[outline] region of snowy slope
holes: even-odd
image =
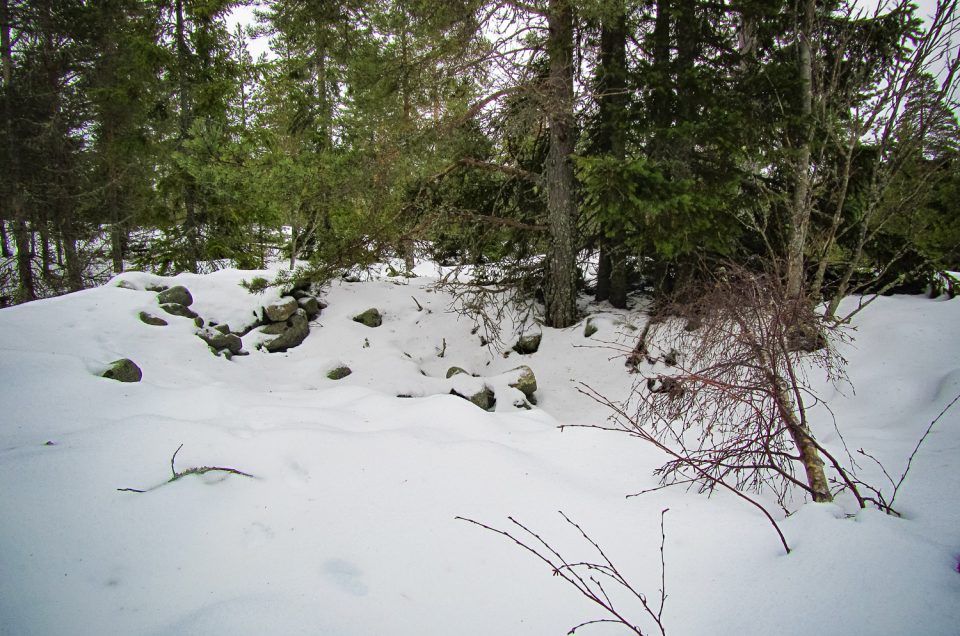
[[[582,325],[566,330],[545,329],[539,353],[507,356],[481,345],[471,322],[448,311],[449,297],[430,288],[435,272],[424,265],[419,279],[334,283],[304,345],[279,355],[255,351],[230,361],[212,356],[188,319],[172,318],[167,328],[144,325],[139,311],[157,311],[153,283],[186,285],[202,317],[239,328],[276,295],[251,296],[237,284],[256,273],[228,271],[168,279],[128,272],[104,287],[0,311],[0,635],[128,634],[521,635],[559,634],[602,613],[515,544],[454,518],[461,515],[504,528],[513,514],[573,560],[596,557],[556,512],[563,509],[597,540],[639,591],[660,598],[660,511],[665,508],[667,601],[663,620],[670,634],[957,634],[960,627],[960,404],[944,416],[916,457],[898,500],[904,519],[838,505],[807,505],[780,523],[794,551],[785,556],[775,535],[756,510],[723,493],[709,499],[677,488],[628,499],[625,495],[656,485],[651,473],[663,460],[655,451],[619,434],[558,425],[602,423],[608,411],[575,390],[581,380],[615,400],[624,398],[633,383],[617,353],[644,322],[641,314],[605,310],[594,320],[601,331],[586,340]],[[850,449],[868,448],[896,477],[924,428],[960,390],[960,301],[883,297],[857,317],[855,341],[843,347],[853,388],[822,388]],[[538,406],[526,412],[502,400],[488,413],[449,393],[446,369],[454,364],[480,376],[495,377],[524,363],[539,379]],[[116,489],[157,487],[171,477],[171,456],[181,443],[176,469],[220,465],[250,473],[254,479],[218,472],[183,478],[142,494]],[[133,358],[144,371],[142,383],[126,385],[96,376],[112,359]],[[385,323],[373,330],[349,319],[369,306],[381,309]],[[839,443],[825,412],[819,412],[815,427],[827,446]],[[646,632],[652,626],[635,604],[623,608]],[[345,363],[354,373],[337,382],[326,372]],[[598,624],[581,633],[622,634],[625,629]],[[882,475],[864,463],[863,475],[878,483]]]

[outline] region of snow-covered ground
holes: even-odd
[[[145,325],[137,314],[157,308],[150,284],[185,284],[201,317],[239,328],[278,293],[251,296],[237,284],[255,273],[230,270],[167,279],[130,272],[99,288],[0,311],[0,635],[152,634],[469,636],[562,634],[582,621],[606,616],[529,554],[503,538],[457,519],[461,515],[505,529],[514,515],[571,560],[596,559],[591,547],[557,513],[562,509],[596,540],[632,584],[658,604],[660,584],[660,512],[664,509],[667,600],[662,619],[670,635],[730,634],[957,635],[960,629],[960,404],[946,413],[920,450],[897,500],[903,519],[840,504],[807,504],[780,523],[793,550],[788,556],[759,511],[724,493],[709,498],[676,488],[627,499],[625,495],[657,485],[650,472],[665,460],[655,450],[621,434],[558,425],[603,423],[609,412],[576,390],[581,381],[613,399],[625,399],[633,383],[616,348],[631,346],[642,314],[595,309],[598,333],[587,340],[582,325],[566,330],[544,329],[541,350],[526,357],[483,348],[471,322],[448,311],[449,297],[431,289],[436,271],[421,265],[418,279],[334,283],[304,345],[277,355],[259,351],[229,360],[213,356],[189,319],[171,317],[167,328]],[[870,451],[896,479],[925,427],[960,391],[960,302],[896,296],[879,300],[856,317],[853,343],[843,345],[852,387],[820,387],[850,448]],[[538,407],[524,411],[505,398],[489,413],[451,394],[445,371],[454,364],[483,377],[495,377],[522,364],[530,365],[539,380]],[[182,443],[175,469],[217,465],[247,472],[255,478],[215,471],[176,480],[141,495],[118,488],[150,489],[171,478],[171,456]],[[109,362],[127,356],[143,369],[142,382],[128,385],[97,376]],[[373,330],[349,319],[370,306],[382,310],[384,325]],[[823,444],[839,449],[833,426],[822,410],[814,424]],[[657,633],[636,603],[623,602],[622,611],[648,633]],[[577,633],[622,635],[624,627],[596,624]],[[343,364],[354,373],[336,382],[325,374]],[[881,484],[879,470],[861,461],[865,478]]]

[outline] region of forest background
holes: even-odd
[[[906,1],[873,5],[834,0],[429,0],[314,2],[280,0],[251,7],[221,0],[1,0],[2,129],[0,302],[5,306],[97,285],[129,267],[164,274],[232,267],[258,269],[281,253],[295,276],[323,282],[392,257],[431,259],[472,268],[471,284],[457,296],[468,309],[501,292],[533,308],[547,326],[564,327],[578,321],[575,298],[584,290],[621,308],[635,289],[663,297],[679,292],[725,262],[776,275],[790,297],[824,301],[829,318],[850,293],[952,289],[960,262],[960,136],[957,121],[957,1],[942,0],[921,9]],[[253,59],[250,38],[269,43],[270,52]],[[248,29],[235,23],[238,7],[255,16]]]

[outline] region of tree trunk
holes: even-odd
[[[626,41],[628,36],[625,5],[622,1],[617,3],[614,13],[601,24],[600,61],[598,68],[598,82],[600,125],[598,144],[600,151],[619,161],[624,161],[626,157],[627,101],[627,82]],[[625,308],[627,293],[627,274],[625,238],[620,222],[614,227],[604,224],[601,242],[601,269],[598,274],[597,300],[608,300],[614,307]]]
[[[800,131],[798,135],[794,168],[794,185],[788,229],[788,239],[786,265],[786,292],[789,298],[799,298],[802,292],[805,278],[804,251],[811,213],[812,197],[812,180],[810,163],[813,129],[812,123],[813,89],[812,83],[813,71],[811,40],[813,34],[816,5],[815,0],[804,0],[800,31],[798,35],[798,71],[799,75]]]
[[[186,41],[183,7],[183,0],[175,0],[176,59],[178,71],[179,107],[179,146],[181,150],[189,135],[189,131],[192,124],[192,106],[188,71],[187,67],[189,52]],[[181,177],[184,179],[183,190],[184,208],[185,212],[184,227],[187,243],[187,265],[190,271],[197,273],[200,253],[199,229],[197,219],[196,191],[192,176],[183,169]]]
[[[548,19],[549,33],[547,45],[550,63],[544,101],[550,132],[550,141],[544,177],[547,200],[547,212],[551,246],[547,255],[545,288],[546,322],[548,326],[560,328],[571,326],[576,320],[576,217],[574,172],[571,158],[575,143],[573,73],[573,17],[569,0],[550,0],[548,4]]]
[[[9,239],[6,227],[6,221],[0,218],[0,248],[2,248],[2,258],[11,258],[13,254],[9,244]]]
[[[833,498],[824,470],[824,465],[809,427],[797,418],[794,403],[790,396],[786,387],[781,379],[777,379],[776,384],[778,391],[777,401],[779,410],[793,441],[805,470],[806,480],[811,492],[812,497],[815,502],[832,502]]]
[[[35,286],[32,268],[32,245],[22,198],[20,191],[20,169],[18,153],[14,150],[13,127],[13,113],[10,101],[12,97],[13,65],[11,42],[11,18],[8,0],[0,0],[0,58],[2,58],[2,72],[4,88],[4,125],[6,136],[6,165],[8,189],[5,193],[5,209],[12,211],[12,228],[16,253],[18,287],[16,293],[15,302],[27,302],[36,298]]]
[[[600,302],[609,299],[610,294],[611,274],[611,260],[609,252],[610,248],[608,239],[603,235],[600,240],[600,249],[599,253],[597,274],[595,296],[595,301]]]

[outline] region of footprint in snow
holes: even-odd
[[[340,559],[331,559],[324,562],[321,567],[321,572],[325,578],[345,592],[354,596],[363,596],[367,595],[368,591],[367,585],[362,581],[362,571],[354,564],[348,561]]]

